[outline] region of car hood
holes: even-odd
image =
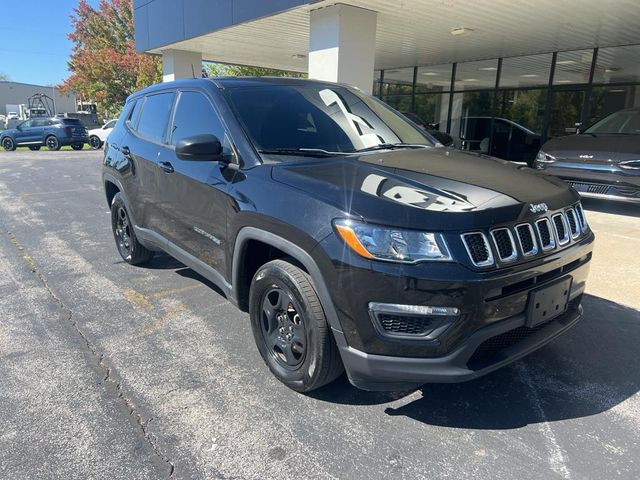
[[[611,135],[599,134],[595,135],[585,134],[579,134],[551,139],[543,145],[542,150],[562,162],[593,163],[615,163],[626,160],[640,159],[640,135]]]
[[[383,151],[328,159],[316,159],[275,165],[271,172],[274,180],[302,190],[332,204],[344,212],[364,218],[367,222],[415,228],[427,228],[440,230],[475,228],[516,221],[534,216],[530,209],[531,204],[546,203],[550,210],[561,208],[577,200],[577,194],[559,179],[527,168],[489,157],[442,148]]]

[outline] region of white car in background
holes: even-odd
[[[89,130],[89,144],[92,149],[96,150],[101,148],[106,140],[109,134],[113,129],[118,119],[115,119],[108,122],[100,128]]]

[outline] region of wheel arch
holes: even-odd
[[[276,249],[297,262],[311,277],[319,297],[338,346],[347,346],[338,315],[319,267],[311,255],[299,246],[290,241],[271,232],[249,226],[241,229],[237,235],[233,253],[232,268],[232,294],[237,305],[243,310],[248,310],[248,288],[243,280],[244,274],[243,270],[248,247],[252,241],[257,241]]]

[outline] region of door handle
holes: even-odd
[[[130,151],[129,147],[125,146],[122,146],[120,150],[124,156],[129,157],[130,155]]]
[[[163,162],[159,162],[159,165],[162,170],[166,173],[172,173],[175,171],[173,166],[170,162],[166,161],[161,161]]]

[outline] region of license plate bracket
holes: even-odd
[[[567,311],[572,282],[572,276],[567,276],[550,285],[531,292],[529,297],[528,306],[528,312],[526,325],[531,328],[550,321]]]

